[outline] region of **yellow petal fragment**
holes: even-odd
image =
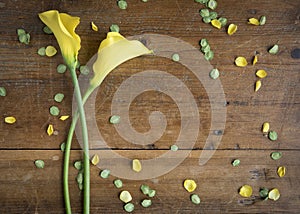
[[[49,124],[47,129],[47,133],[50,137],[54,132],[54,129],[52,124]]]
[[[270,128],[270,124],[268,122],[264,122],[266,123],[263,123],[263,128],[262,129],[263,133],[268,133]]]
[[[256,54],[253,59],[253,60],[252,64],[255,65],[258,61],[258,56]]]
[[[95,22],[91,22],[92,31],[93,30],[97,32],[98,31],[98,27],[93,23]]]
[[[255,87],[255,92],[256,92],[260,89],[262,84],[260,80],[258,80],[257,82],[256,80]]]
[[[128,60],[142,55],[153,53],[149,49],[144,46],[141,42],[136,40],[130,41],[126,39],[120,34],[117,32],[109,32],[106,39],[102,41],[99,48],[98,53],[97,59],[93,66],[94,73],[95,73],[93,77],[90,82],[90,89],[91,91],[95,88],[99,86],[108,74],[115,68],[119,65]]]
[[[62,121],[64,121],[68,119],[70,117],[67,115],[62,115],[62,117],[61,115],[59,119]]]
[[[75,29],[78,25],[80,21],[79,17],[74,17],[64,13],[60,13],[56,10],[51,10],[39,14],[39,18],[49,27],[54,34],[60,47],[62,55],[68,67],[72,67],[76,66],[77,62],[77,58],[80,47],[80,37],[75,33]]]
[[[235,64],[239,67],[243,67],[247,66],[248,63],[245,57],[237,57],[235,60]]]
[[[54,56],[57,52],[56,48],[52,46],[47,46],[45,52],[46,56],[50,57]]]
[[[99,161],[99,156],[96,154],[92,157],[91,162],[93,165],[97,165],[98,164],[100,160]]]
[[[188,192],[192,192],[196,189],[197,185],[195,181],[190,179],[186,179],[184,182],[184,187]]]
[[[260,78],[265,78],[267,76],[267,72],[266,71],[261,69],[262,70],[258,70],[256,73],[256,76]]]
[[[134,159],[132,162],[132,169],[136,172],[140,172],[142,170],[142,166],[140,161],[138,159]]]
[[[239,193],[242,197],[250,197],[252,195],[252,191],[253,191],[251,186],[247,185],[245,185],[241,187]]]
[[[125,190],[121,192],[119,196],[119,199],[125,203],[127,203],[131,201],[132,200],[132,196],[131,195],[128,191]]]
[[[16,122],[16,118],[12,116],[8,116],[10,117],[5,117],[4,121],[5,119],[5,123],[10,124],[12,124]]]
[[[286,168],[284,166],[280,166],[279,168],[278,166],[277,173],[279,177],[284,177],[286,172]]]
[[[276,188],[275,188],[271,190],[268,195],[268,198],[273,200],[276,201],[280,198],[280,193],[278,189]]]
[[[233,34],[237,31],[237,25],[233,24],[230,24],[227,31],[228,35],[232,35]]]
[[[258,19],[254,18],[251,18],[247,21],[249,21],[248,24],[256,25],[256,26],[260,25],[260,23]]]
[[[258,79],[255,83],[255,91],[254,89],[255,92],[259,90],[261,86],[261,81],[259,80]]]
[[[216,27],[217,29],[221,29],[222,25],[220,21],[216,19],[215,19],[211,21],[212,26]]]

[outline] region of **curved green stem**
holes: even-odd
[[[88,214],[90,209],[90,179],[89,156],[89,151],[88,136],[87,127],[84,109],[83,105],[84,105],[81,94],[79,85],[76,74],[75,68],[70,69],[71,75],[74,86],[75,97],[78,105],[78,111],[81,123],[82,130],[84,158],[83,159],[83,170],[84,179],[83,188],[84,194],[83,213]],[[64,187],[64,194],[66,210],[66,214],[71,214],[71,209],[69,193],[68,182],[68,176],[69,160],[71,147],[71,143],[76,124],[78,118],[78,114],[76,113],[72,120],[71,126],[68,135],[65,152],[64,169],[63,181]]]

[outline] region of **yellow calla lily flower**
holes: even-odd
[[[62,55],[66,63],[69,68],[75,68],[77,63],[78,52],[81,47],[80,43],[81,41],[79,36],[75,33],[75,29],[80,22],[80,18],[71,16],[65,13],[60,13],[56,10],[51,10],[39,14],[39,18],[49,27],[54,34],[60,47]]]
[[[140,41],[134,40],[130,41],[125,38],[117,32],[109,32],[106,39],[102,41],[99,48],[98,53],[97,59],[93,65],[94,75],[90,82],[90,89],[91,91],[100,85],[107,75],[115,68],[119,65],[126,61],[139,56],[152,53],[149,49],[144,46]]]

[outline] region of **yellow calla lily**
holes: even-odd
[[[90,89],[91,91],[101,84],[107,75],[115,68],[119,65],[126,61],[139,56],[152,53],[149,49],[144,46],[140,41],[134,40],[130,41],[125,38],[117,32],[109,32],[106,39],[102,41],[98,50],[98,54],[97,59],[93,65],[94,75],[90,82]]]
[[[79,36],[75,33],[75,29],[80,22],[80,18],[71,16],[65,13],[60,13],[56,10],[51,10],[39,14],[39,18],[49,27],[54,34],[60,47],[62,55],[66,63],[69,68],[75,68],[77,63],[78,52],[81,47],[80,43],[81,41]]]

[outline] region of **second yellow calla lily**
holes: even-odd
[[[66,63],[69,68],[75,68],[77,64],[78,60],[77,59],[79,51],[81,47],[80,43],[81,41],[79,36],[75,33],[75,29],[80,22],[80,18],[71,16],[65,13],[60,13],[56,10],[51,10],[39,14],[39,18],[49,27],[54,34],[60,47],[62,55]]]
[[[117,32],[109,32],[106,39],[102,41],[99,48],[98,53],[97,59],[93,65],[94,75],[90,82],[90,87],[91,91],[100,85],[107,75],[115,68],[119,65],[128,60],[142,55],[152,53],[152,51],[145,47],[140,41],[134,40],[130,41],[125,38]]]

